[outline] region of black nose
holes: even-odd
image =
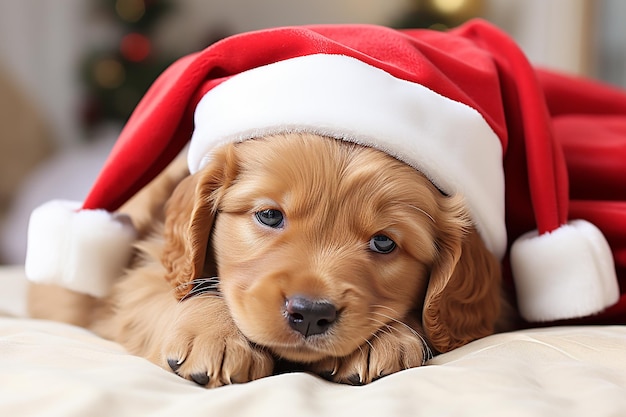
[[[287,318],[290,326],[297,331],[306,337],[323,333],[329,329],[337,317],[337,311],[335,306],[329,302],[321,300],[315,300],[302,296],[295,296],[288,299],[286,304]]]

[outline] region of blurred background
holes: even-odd
[[[440,30],[457,25],[473,17],[481,17],[495,23],[514,37],[535,64],[626,86],[626,2],[621,0],[282,0],[48,0],[0,0],[0,263],[18,264],[24,261],[28,215],[35,206],[54,198],[83,200],[122,125],[150,83],[174,59],[234,33],[275,26],[317,23],[372,23],[400,27],[429,27]]]

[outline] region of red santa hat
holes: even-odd
[[[103,296],[130,256],[134,233],[129,223],[112,213],[153,178],[189,143],[188,162],[191,173],[203,169],[216,146],[282,132],[311,132],[380,149],[424,173],[445,194],[463,194],[475,224],[487,247],[502,260],[514,239],[511,260],[521,313],[527,320],[540,321],[586,316],[600,311],[616,301],[619,293],[610,249],[602,233],[590,223],[580,220],[568,222],[567,175],[560,150],[552,137],[549,116],[532,68],[516,45],[502,32],[479,20],[446,33],[424,30],[399,31],[381,27],[360,25],[293,27],[266,30],[233,36],[176,62],[155,82],[129,120],[100,175],[80,210],[69,203],[50,203],[34,211],[31,220],[26,268],[30,280],[56,283],[97,296]]]

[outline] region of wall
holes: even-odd
[[[275,26],[310,24],[319,23],[361,23],[388,24],[406,8],[410,6],[410,0],[319,0],[313,1],[291,0],[266,0],[261,2],[252,0],[231,0],[227,2],[220,0],[177,0],[177,10],[165,25],[162,42],[177,47],[187,44],[189,39],[203,39],[208,29],[222,30],[232,33],[254,30]]]
[[[530,59],[535,64],[578,74],[586,74],[590,73],[589,51],[590,47],[589,40],[591,36],[593,17],[593,0],[491,0],[487,2],[486,18],[503,28],[514,37]]]
[[[75,69],[83,50],[85,29],[82,18],[87,3],[83,0],[0,0],[0,64],[19,86],[37,103],[56,132],[55,137],[63,144],[77,142],[78,132],[75,117],[78,104],[79,88],[76,82]]]
[[[598,2],[600,6],[596,15],[597,35],[595,41],[593,51],[596,64],[594,75],[608,82],[626,87],[626,24],[623,23],[626,16],[626,2],[622,0],[602,0]]]

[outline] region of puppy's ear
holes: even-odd
[[[192,289],[190,285],[185,285],[194,279],[201,277],[205,265],[208,242],[221,197],[237,174],[237,166],[234,145],[228,145],[215,152],[210,163],[198,172],[182,180],[172,194],[165,207],[165,218],[164,235],[165,243],[161,261],[167,271],[165,278],[174,288],[175,295],[178,299],[182,298]]]
[[[438,220],[438,256],[432,269],[423,311],[423,325],[428,338],[435,349],[443,353],[482,337],[492,334],[500,312],[501,295],[500,286],[501,278],[500,263],[486,248],[479,235],[471,223],[460,198],[447,198],[443,219]]]

